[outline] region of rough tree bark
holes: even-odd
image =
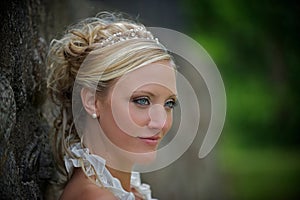
[[[1,1],[1,24],[0,73],[0,158],[0,199],[44,199],[43,195],[48,181],[51,177],[52,169],[53,168],[48,139],[48,124],[40,112],[46,96],[45,74],[46,74],[44,62],[46,49],[46,32],[44,28],[45,16],[44,2],[37,0],[11,0],[9,1]]]

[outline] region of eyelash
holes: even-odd
[[[147,97],[137,97],[139,98],[135,98],[134,97],[133,102],[141,106],[145,106],[150,105],[150,99]],[[147,103],[143,103],[140,101],[147,101]]]
[[[174,109],[175,106],[176,108],[177,102],[177,101],[173,99],[168,101],[165,103],[165,107],[167,103],[172,103],[171,107],[170,105],[169,108],[170,109]]]
[[[136,104],[138,104],[140,106],[145,107],[151,104],[150,99],[147,97],[137,97],[139,98],[134,98],[132,101]],[[168,109],[173,109],[177,104],[176,100],[172,99],[173,100],[168,100],[165,104],[165,105],[163,106],[168,107]],[[171,105],[167,105],[170,103],[171,103]],[[144,102],[141,102],[142,101]]]

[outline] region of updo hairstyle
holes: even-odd
[[[113,84],[115,80],[130,71],[151,63],[164,60],[171,60],[171,57],[163,46],[154,39],[151,33],[147,31],[143,25],[123,18],[122,16],[111,13],[103,12],[94,17],[86,19],[68,28],[61,39],[55,39],[51,42],[47,59],[47,65],[49,73],[47,82],[48,94],[57,107],[59,111],[54,121],[53,139],[54,155],[59,170],[59,182],[63,188],[72,174],[67,174],[64,164],[64,156],[67,154],[72,157],[76,157],[69,151],[71,145],[81,141],[82,134],[74,125],[74,121],[72,111],[74,84],[76,79],[76,84],[81,87],[96,88],[96,92],[99,98],[105,98],[108,90]],[[82,116],[87,117],[86,111],[82,108]],[[131,38],[128,34],[132,34],[133,31],[136,36]],[[82,169],[86,174],[83,161],[82,162]],[[92,55],[92,59],[86,60],[89,55]],[[117,37],[124,37],[124,40]],[[113,41],[117,38],[117,42]]]

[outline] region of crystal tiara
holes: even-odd
[[[139,28],[131,29],[130,29],[124,32],[118,32],[113,34],[104,40],[100,42],[101,47],[105,47],[110,46],[119,42],[120,42],[133,39],[144,39],[156,41],[157,44],[159,44],[158,38],[154,38],[154,36],[148,31],[143,27],[137,27]]]

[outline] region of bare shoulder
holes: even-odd
[[[108,190],[104,188],[101,188],[94,184],[90,183],[91,184],[82,185],[82,187],[76,189],[72,188],[72,190],[68,190],[71,188],[66,188],[63,193],[63,194],[60,199],[61,200],[70,200],[68,199],[77,200],[83,200],[81,199],[90,200],[117,200],[115,196]]]
[[[108,190],[104,188],[100,188],[96,185],[92,184],[88,184],[90,185],[86,186],[78,196],[78,199],[93,200],[117,200],[115,196]]]
[[[104,188],[101,188],[92,182],[84,175],[82,171],[77,169],[68,183],[64,189],[64,190],[60,199],[61,200],[83,200],[81,199],[90,200],[116,200],[116,197],[108,190]]]

